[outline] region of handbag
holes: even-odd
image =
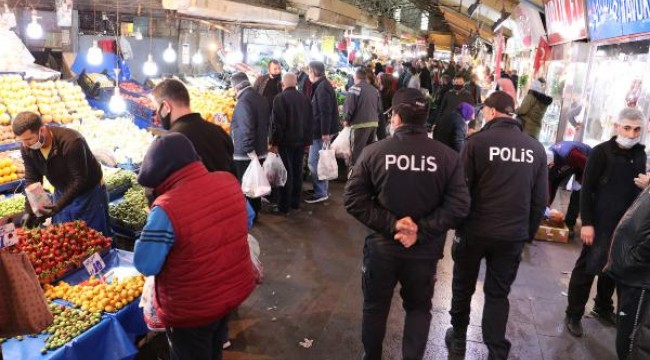
[[[0,251],[0,337],[10,337],[18,335],[33,334],[39,333],[53,322],[53,316],[49,309],[38,279],[33,267],[24,253],[13,254],[8,252]]]

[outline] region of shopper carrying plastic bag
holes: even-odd
[[[338,178],[338,165],[336,159],[335,151],[326,143],[319,152],[319,160],[317,169],[318,179],[321,180],[334,180]]]
[[[284,165],[280,156],[272,152],[269,152],[263,164],[263,168],[267,179],[269,183],[272,187],[282,187],[286,185],[287,179],[287,170]]]
[[[254,268],[254,271],[257,283],[260,284],[263,278],[263,267],[261,261],[259,257],[261,252],[259,243],[256,238],[252,235],[248,233],[248,244],[249,244],[251,260]]]
[[[343,129],[336,138],[331,145],[331,149],[335,151],[336,157],[341,158],[347,161],[351,158],[351,127],[344,127]]]
[[[249,154],[251,161],[242,178],[242,192],[249,198],[258,198],[266,195],[271,192],[271,186],[261,165],[256,155],[252,154]]]

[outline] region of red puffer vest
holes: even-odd
[[[160,206],[170,218],[176,235],[175,242],[168,255],[164,267],[156,277],[156,306],[161,323],[170,327],[198,327],[210,324],[236,308],[250,295],[256,285],[247,238],[247,214],[244,197],[237,181],[232,174],[225,172],[208,172],[201,162],[195,162],[175,172],[155,190],[159,194],[153,206]]]

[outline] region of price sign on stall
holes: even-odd
[[[82,262],[87,271],[91,276],[95,275],[103,270],[106,266],[102,259],[99,255],[98,253],[94,253],[94,254]]]
[[[18,236],[17,236],[14,224],[10,222],[10,223],[4,225],[0,227],[0,249],[5,247],[14,246],[18,241]]]

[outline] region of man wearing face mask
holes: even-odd
[[[344,195],[345,209],[354,217],[373,231],[365,240],[362,274],[362,287],[364,296],[362,334],[365,360],[380,360],[382,356],[382,343],[386,330],[386,323],[395,286],[399,282],[401,286],[400,292],[406,312],[402,347],[403,359],[423,359],[432,317],[431,310],[438,260],[442,257],[447,231],[457,225],[469,213],[470,199],[459,154],[439,142],[428,138],[426,126],[428,111],[428,101],[418,89],[400,89],[393,97],[391,111],[391,127],[392,137],[366,146],[351,171]]]
[[[580,204],[582,225],[581,234],[583,248],[572,272],[568,292],[568,303],[565,322],[570,333],[578,338],[584,334],[581,321],[594,279],[598,275],[597,292],[594,307],[590,314],[613,327],[616,323],[612,298],[615,288],[615,281],[602,271],[606,264],[614,230],[621,218],[642,190],[635,183],[638,177],[646,174],[646,155],[644,146],[640,144],[641,134],[646,125],[646,119],[642,112],[634,108],[626,108],[621,111],[615,124],[616,136],[605,142],[594,147],[588,158],[583,177]]]
[[[157,116],[164,129],[183,134],[190,140],[209,172],[220,171],[226,171],[236,174],[233,161],[233,143],[230,137],[223,128],[215,124],[205,121],[200,114],[192,112],[190,105],[190,98],[187,88],[179,80],[167,79],[156,86],[153,91],[152,96],[157,108]]]
[[[274,59],[268,63],[268,74],[258,77],[255,82],[252,88],[266,99],[270,108],[272,108],[275,96],[282,92],[282,68],[280,62]]]
[[[53,205],[39,210],[45,216],[37,217],[27,201],[25,208],[28,215],[26,225],[30,227],[37,226],[51,216],[54,223],[61,223],[84,219],[90,227],[109,235],[110,231],[108,216],[108,198],[106,189],[102,182],[102,172],[100,164],[95,158],[84,138],[76,131],[61,127],[48,127],[44,125],[39,115],[31,112],[24,112],[17,115],[12,124],[12,128],[18,142],[22,142],[21,153],[25,166],[25,186],[43,181],[45,176],[55,189]]]
[[[460,74],[457,74],[454,79],[453,84],[453,88],[446,93],[442,101],[440,108],[440,118],[441,118],[455,111],[460,103],[464,102],[468,103],[473,106],[476,105],[475,100],[470,93],[465,87],[465,82],[464,75]]]

